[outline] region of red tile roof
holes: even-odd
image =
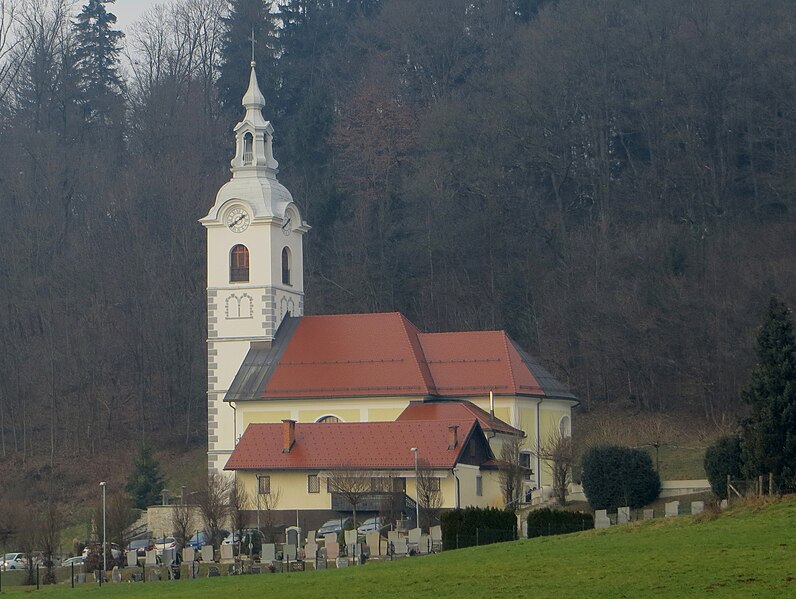
[[[399,313],[364,314],[302,317],[278,365],[265,387],[262,396],[266,398],[305,397],[339,397],[365,395],[428,395],[435,392],[433,380],[424,361],[416,327]]]
[[[432,420],[445,421],[477,419],[482,430],[514,435],[524,436],[524,432],[493,416],[488,412],[468,401],[411,401],[407,407],[398,417],[396,421]]]
[[[476,419],[461,421],[419,421],[352,423],[295,423],[295,441],[289,453],[283,452],[283,424],[249,424],[224,469],[230,470],[337,469],[341,468],[370,469],[414,469],[414,456],[410,449],[417,446],[419,459],[426,460],[432,468],[454,468],[469,437],[480,430]],[[448,425],[458,425],[458,443],[456,449],[448,450]]]
[[[428,366],[440,395],[484,395],[491,391],[502,394],[523,394],[544,395],[543,389],[527,367],[504,331],[478,331],[472,332],[434,333],[419,335]]]
[[[309,316],[285,319],[270,349],[251,349],[227,395],[227,401],[242,401],[254,399],[408,396],[427,398],[452,398],[487,395],[491,391],[500,394],[554,397],[576,400],[572,394],[533,359],[516,346],[504,331],[437,333],[422,333],[400,313]]]

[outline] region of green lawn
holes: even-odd
[[[736,508],[713,519],[685,517],[640,523],[606,530],[506,543],[384,563],[370,562],[364,567],[293,574],[229,577],[154,583],[95,586],[87,585],[74,591],[64,586],[40,590],[36,596],[80,597],[191,598],[275,596],[288,597],[350,597],[375,596],[379,599],[426,597],[502,597],[535,596],[591,598],[706,597],[796,597],[796,500],[788,499],[763,507]],[[2,596],[19,597],[23,591],[16,587]]]

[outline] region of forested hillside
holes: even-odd
[[[233,152],[232,126],[240,119],[254,28],[258,74],[273,124],[281,177],[314,229],[305,237],[306,311],[316,313],[400,310],[426,331],[504,328],[579,394],[587,411],[607,402],[638,410],[679,411],[714,420],[739,408],[738,391],[750,374],[754,331],[772,293],[796,306],[796,3],[788,0],[288,0],[278,7],[258,0],[180,0],[151,12],[123,36],[115,34],[112,2],[92,0],[83,8],[66,0],[4,0],[0,49],[0,456],[57,462],[60,456],[90,455],[142,439],[165,445],[203,443],[206,417],[204,231],[199,224],[225,179]]]

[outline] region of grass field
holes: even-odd
[[[32,592],[40,597],[100,597],[209,599],[219,597],[359,597],[371,595],[380,599],[426,597],[501,597],[538,596],[590,598],[707,597],[796,597],[796,500],[790,499],[763,505],[736,508],[720,515],[686,516],[564,536],[526,540],[381,563],[370,562],[364,567],[291,574],[274,574],[179,581],[96,586],[86,585],[73,591],[63,585]],[[31,589],[5,588],[2,597],[18,598]]]

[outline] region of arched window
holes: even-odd
[[[243,165],[251,165],[253,162],[253,136],[249,131],[244,136],[243,159]]]
[[[319,423],[334,423],[341,422],[340,418],[336,416],[332,415],[325,415],[317,420],[316,422]]]
[[[571,437],[571,427],[570,420],[569,416],[564,415],[560,420],[559,425],[559,430],[561,437]]]
[[[284,247],[282,253],[282,283],[286,285],[291,285],[290,260],[290,250],[286,247]]]
[[[233,247],[230,253],[230,282],[249,282],[249,251],[244,245],[238,244]]]

